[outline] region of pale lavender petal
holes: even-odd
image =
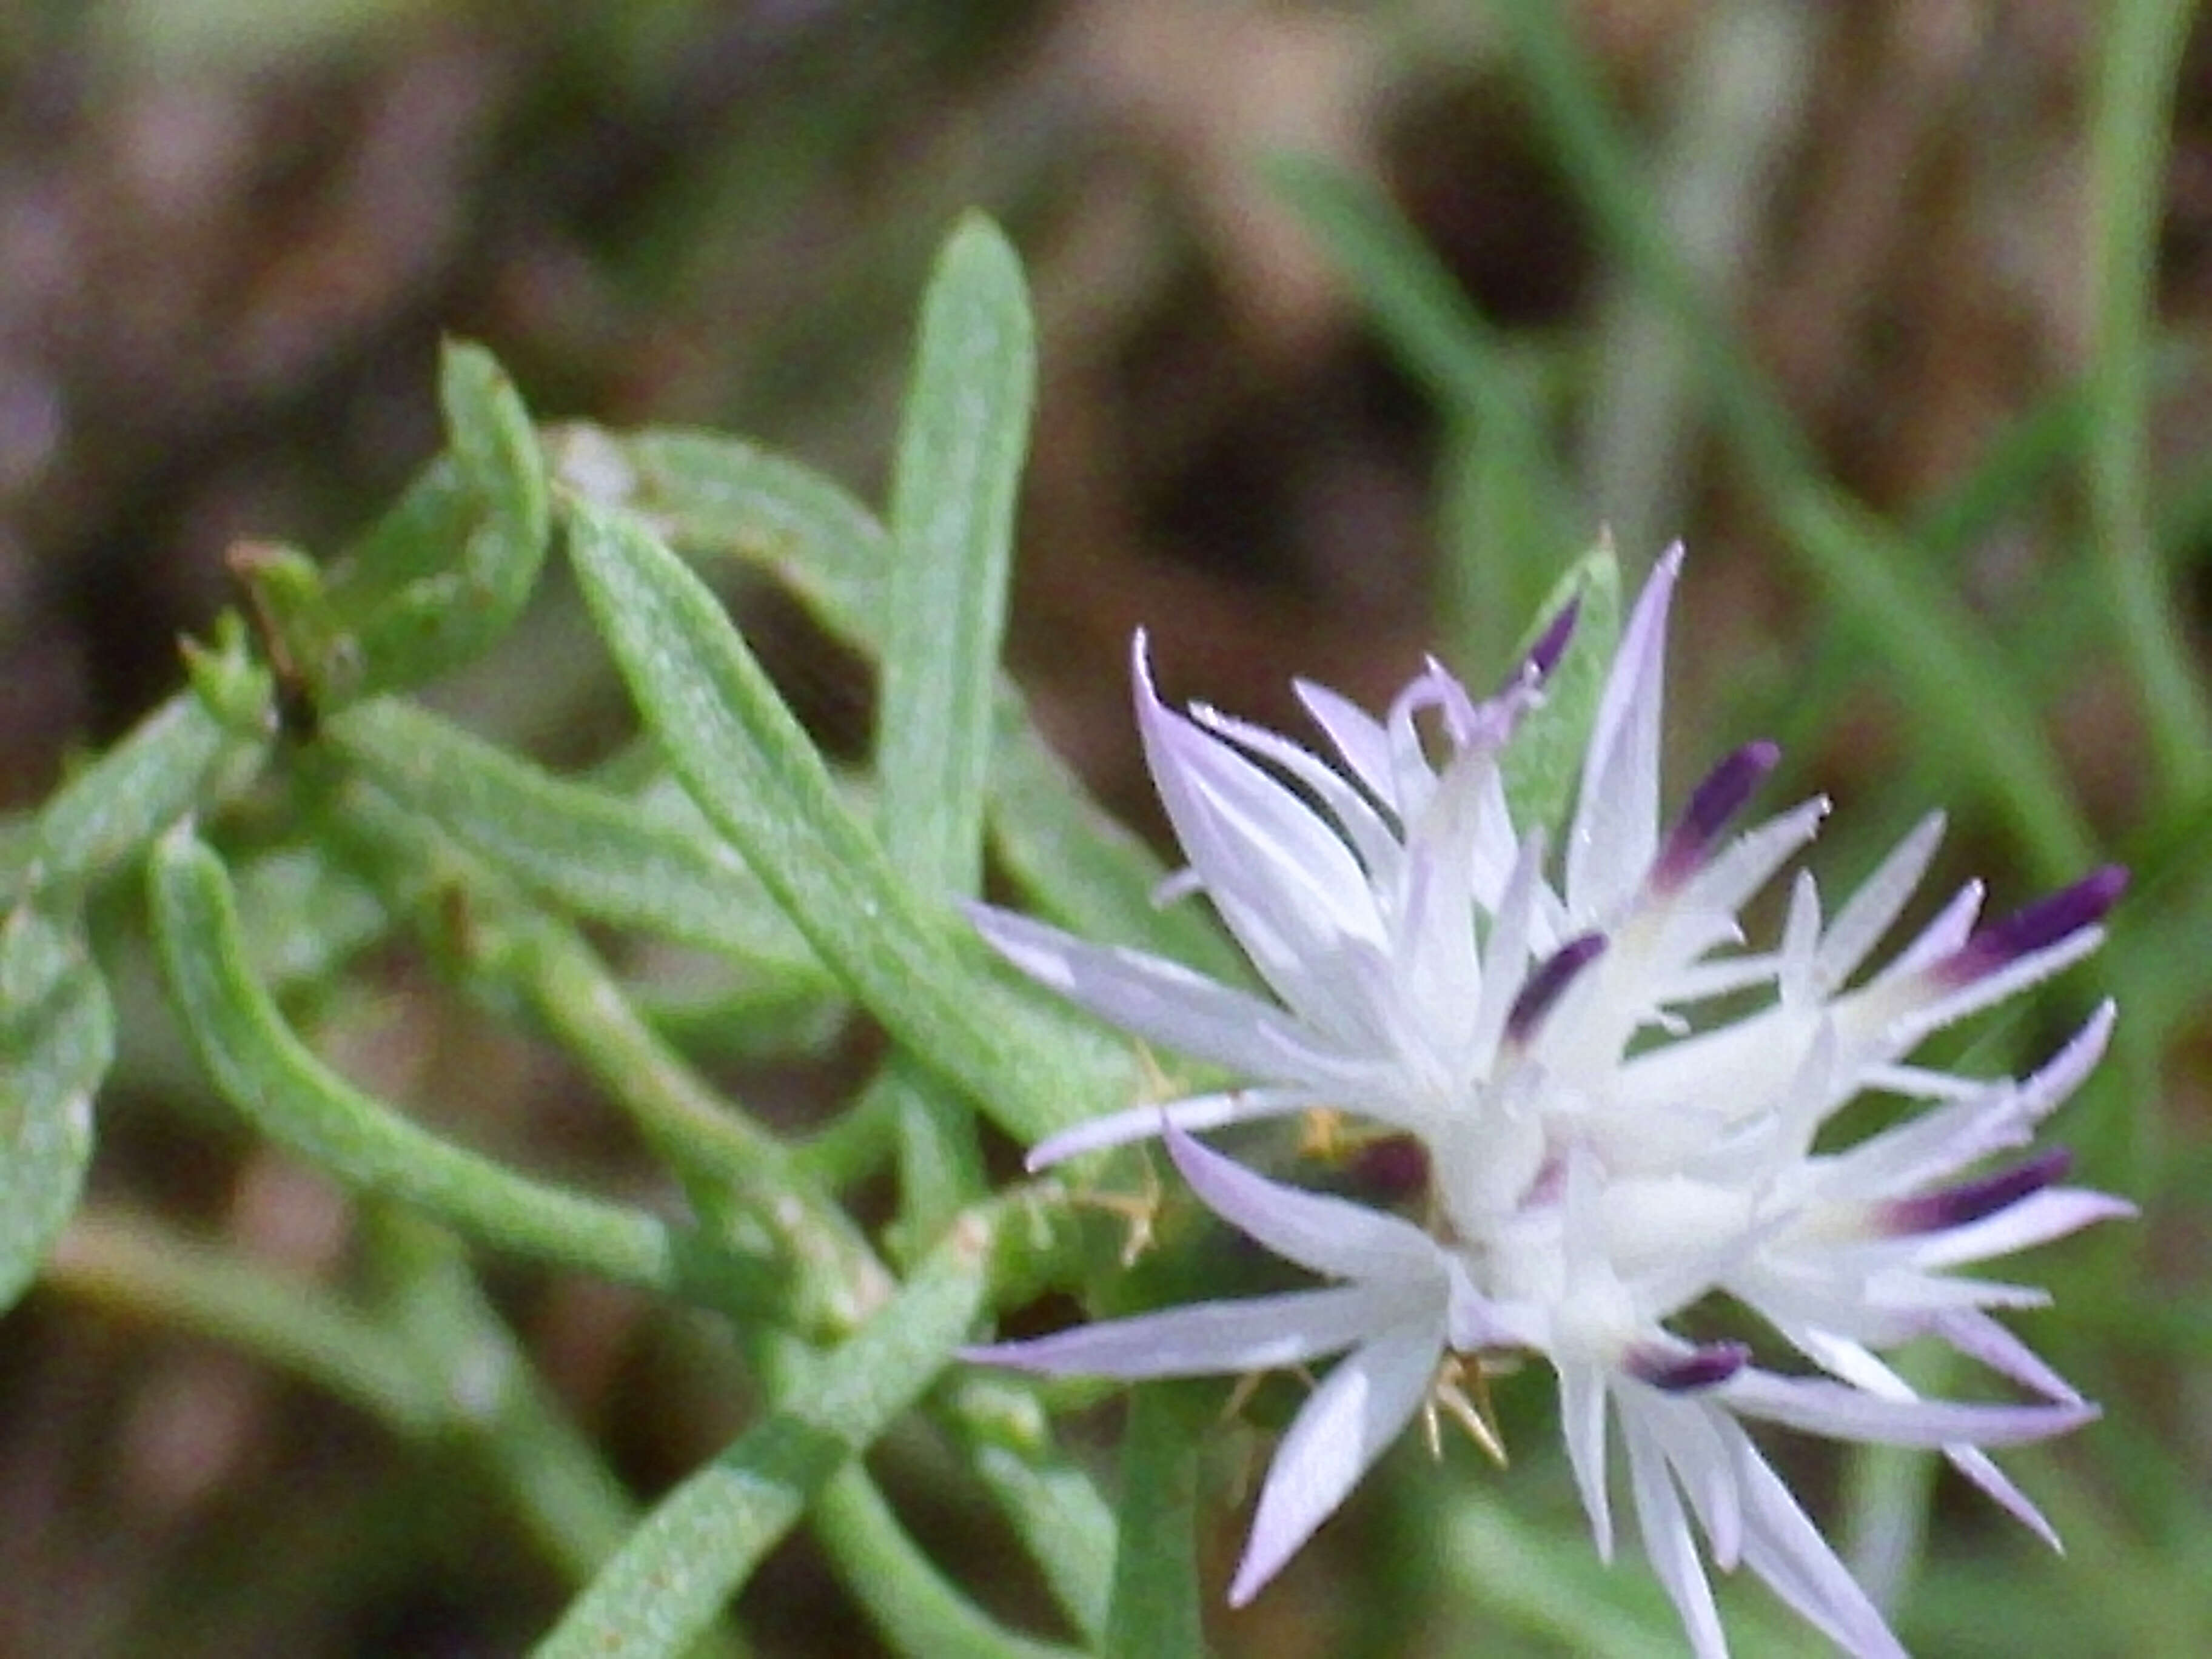
[[[1875,1226],[1894,1236],[1928,1234],[1963,1228],[2002,1212],[2059,1182],[2070,1169],[2073,1155],[2064,1147],[2050,1147],[2018,1164],[1941,1188],[1894,1199],[1878,1207]]]
[[[1879,1612],[1824,1540],[1787,1487],[1748,1440],[1740,1433],[1732,1440],[1747,1515],[1743,1560],[1790,1606],[1856,1659],[1910,1659]]]
[[[1352,1079],[1358,1073],[1349,1063],[1337,1060],[1297,1022],[1273,1003],[1206,978],[1180,964],[1122,947],[1096,945],[1017,914],[979,904],[969,906],[969,916],[988,944],[1027,975],[1112,1024],[1155,1044],[1242,1073],[1273,1079]]]
[[[2039,953],[2090,928],[2107,914],[2125,888],[2128,874],[2118,866],[2106,866],[2075,883],[1979,929],[1936,970],[1944,978],[1960,982],[1995,971],[2005,965]]]
[[[1883,1042],[1898,1053],[1907,1051],[1929,1035],[2014,996],[2027,988],[2049,979],[2097,950],[2104,941],[2103,929],[2093,927],[2069,935],[2045,948],[2008,961],[2004,965],[1959,983],[1939,973],[1930,974],[1923,983],[1952,988],[1925,1001],[1899,1019],[1883,1035]]]
[[[1364,873],[1346,844],[1295,791],[1158,700],[1151,683],[1139,634],[1133,666],[1139,729],[1152,779],[1186,855],[1202,876],[1215,908],[1263,978],[1286,1001],[1324,1030],[1344,1036],[1372,1029],[1363,987],[1333,969],[1348,940],[1381,944],[1384,933]]]
[[[1231,1606],[1245,1606],[1331,1514],[1412,1419],[1427,1393],[1441,1354],[1440,1340],[1432,1330],[1411,1329],[1377,1337],[1340,1362],[1300,1409],[1279,1449],[1261,1494],[1248,1546],[1228,1595]]]
[[[1831,807],[1826,797],[1814,797],[1745,832],[1697,872],[1686,884],[1677,902],[1682,908],[1707,909],[1731,915],[1767,883],[1787,859],[1813,839]]]
[[[1433,1294],[1440,1334],[1447,1290],[1440,1249],[1426,1232],[1407,1221],[1332,1195],[1309,1192],[1262,1177],[1170,1125],[1163,1135],[1170,1155],[1198,1198],[1221,1217],[1273,1253],[1319,1274],[1342,1279],[1376,1279],[1400,1295]]]
[[[1825,983],[1833,988],[1847,982],[1892,926],[1923,878],[1944,833],[1945,819],[1942,813],[1931,813],[1899,842],[1841,909],[1828,929],[1820,947],[1817,968]]]
[[[1900,976],[1909,976],[1958,949],[1971,934],[1984,896],[1984,887],[1978,880],[1966,883],[1899,955],[1881,969],[1874,983],[1880,984]]]
[[[1646,1426],[1625,1409],[1623,1436],[1628,1453],[1632,1495],[1644,1552],[1654,1572],[1674,1604],[1698,1659],[1727,1659],[1729,1649],[1689,1520],[1666,1455]]]
[[[1594,722],[1566,853],[1566,891],[1572,911],[1584,922],[1602,925],[1644,879],[1656,848],[1659,720],[1668,611],[1682,556],[1679,544],[1662,556],[1647,580],[1619,644]]]
[[[1560,1415],[1563,1437],[1579,1496],[1591,1527],[1596,1552],[1601,1560],[1610,1563],[1613,1558],[1613,1535],[1607,1477],[1607,1378],[1603,1370],[1592,1363],[1554,1361],[1560,1397]]]
[[[1296,1365],[1344,1350],[1372,1335],[1377,1317],[1374,1299],[1360,1287],[1338,1285],[1245,1299],[1210,1302],[1085,1325],[1043,1337],[966,1348],[960,1357],[969,1361],[1052,1375],[1091,1375],[1138,1379],[1243,1374]]]
[[[1370,878],[1382,878],[1395,872],[1402,849],[1393,825],[1386,821],[1368,796],[1300,745],[1276,733],[1205,705],[1193,705],[1192,720],[1281,769],[1310,791],[1343,830]]]
[[[1384,726],[1342,695],[1316,683],[1294,679],[1293,690],[1306,710],[1376,801],[1396,810],[1397,805],[1391,746]]]
[[[1978,1310],[1960,1310],[1944,1313],[1929,1322],[1929,1330],[1962,1353],[2046,1399],[2063,1403],[2080,1404],[2081,1395],[2007,1328]]]
[[[2036,1126],[2068,1097],[2094,1066],[2106,1047],[2115,1020],[2116,1008],[2110,1000],[2100,1005],[2064,1046],[2031,1076],[2017,1082],[2003,1079],[1974,1085],[1975,1092],[1955,1103],[1901,1123],[1835,1158],[1824,1181],[1831,1191],[1855,1194],[1864,1199],[1911,1190],[1939,1180],[1991,1154],[2024,1144]]]
[[[2094,1419],[2098,1412],[2086,1404],[2063,1403],[2028,1406],[1987,1406],[1945,1401],[1882,1400],[1853,1387],[1814,1377],[1787,1377],[1747,1367],[1705,1396],[1723,1401],[1739,1413],[1829,1437],[1886,1444],[1939,1448],[1951,1443],[2008,1444],[2049,1437]]]
[[[1324,1104],[1329,1097],[1305,1088],[1251,1088],[1193,1097],[1170,1103],[1139,1106],[1088,1121],[1037,1142],[1024,1158],[1025,1167],[1034,1173],[1081,1154],[1153,1138],[1169,1123],[1191,1133],[1207,1132],[1237,1123],[1260,1121]]]
[[[2032,1532],[2056,1553],[2064,1553],[2061,1540],[2048,1519],[1986,1454],[1972,1446],[1947,1447],[1945,1455],[1954,1468]]]

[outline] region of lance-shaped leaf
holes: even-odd
[[[736,438],[664,428],[619,435],[580,425],[562,429],[551,445],[561,479],[590,501],[630,507],[681,550],[738,559],[769,571],[838,638],[873,655],[882,646],[891,549],[888,532],[869,510],[826,478]],[[1154,854],[1097,805],[1038,733],[1015,689],[1000,675],[994,693],[989,821],[1001,857],[1046,917],[1083,934],[1134,945],[1232,982],[1247,975],[1242,958],[1196,906],[1153,907],[1151,896],[1169,872]]]
[[[579,915],[722,954],[773,979],[813,989],[826,984],[826,974],[743,860],[702,826],[544,770],[410,704],[382,699],[349,711],[331,726],[331,741],[370,780],[394,799],[488,861]]]
[[[114,1054],[112,1012],[106,988],[76,930],[24,903],[0,923],[0,1310],[14,1304],[76,1206],[92,1146],[92,1098]]]
[[[986,973],[957,915],[925,902],[894,876],[878,840],[840,801],[826,766],[708,588],[635,518],[575,506],[568,539],[583,590],[645,720],[702,811],[744,855],[791,920],[864,1005],[925,1063],[963,1087],[1013,1135],[1031,1140],[1128,1096],[1128,1067]]]

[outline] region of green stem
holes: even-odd
[[[52,1288],[102,1307],[163,1323],[246,1352],[353,1403],[405,1438],[434,1433],[449,1420],[449,1407],[435,1380],[392,1332],[331,1297],[226,1249],[185,1236],[152,1218],[102,1205],[80,1209],[44,1266],[44,1282]]]
[[[530,927],[525,987],[555,1035],[576,1055],[690,1181],[720,1190],[763,1227],[795,1272],[795,1292],[805,1322],[836,1335],[850,1332],[889,1297],[892,1284],[856,1224],[803,1170],[787,1146],[737,1111],[636,1015],[614,977],[572,932],[545,921]]]
[[[1009,1631],[951,1583],[914,1542],[862,1464],[848,1462],[816,1496],[810,1520],[842,1583],[865,1608],[887,1647],[909,1659],[937,1659],[937,1656],[957,1654],[968,1659],[1079,1659],[1080,1650]]]
[[[894,1300],[823,1362],[816,1387],[779,1404],[712,1463],[690,1476],[658,1504],[538,1650],[538,1659],[640,1659],[672,1654],[712,1626],[725,1605],[837,1470],[872,1443],[935,1379],[984,1306],[998,1216],[991,1208],[972,1212],[951,1230]]]
[[[224,1095],[267,1135],[319,1164],[351,1188],[409,1203],[493,1245],[619,1281],[680,1295],[694,1284],[683,1240],[657,1218],[526,1176],[427,1131],[330,1071],[298,1040],[248,967],[234,890],[222,863],[181,825],[158,842],[149,863],[149,890],[156,939],[173,1000],[203,1063]]]
[[[2152,773],[2177,800],[2191,799],[2212,782],[2212,719],[2159,554],[2152,500],[2149,429],[2160,210],[2177,72],[2197,9],[2186,0],[2116,0],[2107,13],[2093,129],[2094,338],[2090,380],[2092,410],[2086,457],[2094,538],[2107,582],[2122,660],[2134,678],[2154,758]]]

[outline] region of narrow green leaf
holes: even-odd
[[[733,558],[769,572],[836,635],[875,654],[880,647],[891,557],[890,533],[872,512],[836,484],[805,466],[741,440],[709,432],[662,428],[621,434],[580,423],[557,429],[549,441],[558,477],[576,495],[599,507],[632,511],[668,541],[699,554]]]
[[[410,704],[379,699],[350,710],[331,724],[328,735],[337,750],[392,799],[475,854],[562,906],[586,917],[714,951],[804,990],[823,988],[828,975],[743,860],[702,826],[554,775]]]
[[[71,778],[39,812],[21,881],[28,890],[69,890],[112,872],[143,849],[161,831],[199,805],[231,765],[241,763],[252,749],[198,696],[183,693],[160,706],[115,745]],[[266,675],[260,677],[264,708],[268,695]]]
[[[92,1098],[114,1056],[113,1013],[106,988],[73,924],[65,927],[28,903],[19,905],[0,925],[0,1311],[15,1304],[76,1206],[93,1145]]]
[[[817,952],[885,1026],[927,1063],[970,1092],[1010,1133],[1028,1142],[1128,1097],[1127,1060],[1075,1042],[1032,1003],[982,973],[959,918],[927,905],[894,877],[878,842],[839,801],[826,767],[708,589],[636,519],[579,505],[574,511],[568,542],[586,596],[646,721],[702,810],[740,851]]]
[[[659,1504],[536,1651],[537,1659],[655,1659],[677,1653],[708,1626],[832,1474],[868,1446],[927,1389],[982,1310],[994,1221],[973,1212],[950,1231],[893,1301],[821,1364],[811,1387],[796,1389],[712,1463],[690,1476]]]
[[[1040,1570],[1060,1608],[1086,1638],[1096,1641],[1104,1628],[1116,1550],[1115,1520],[1088,1472],[1068,1458],[1054,1441],[1050,1419],[1033,1383],[977,1370],[962,1376],[945,1390],[944,1399],[978,1477]]]
[[[894,472],[890,524],[895,545],[884,620],[877,761],[886,850],[897,873],[922,890],[972,895],[979,890],[991,702],[1005,624],[1016,501],[1034,395],[1035,346],[1024,279],[1016,253],[988,221],[973,216],[953,234],[940,257],[926,298]]]
[[[1121,1453],[1121,1492],[1117,1517],[1119,1540],[1107,1626],[1100,1650],[1105,1659],[1176,1659],[1205,1653],[1196,1565],[1197,1447],[1188,1398],[1175,1383],[1139,1383],[1132,1392]]]
[[[1574,630],[1565,654],[1546,683],[1544,700],[1524,720],[1500,763],[1516,824],[1556,829],[1564,824],[1574,795],[1603,685],[1615,653],[1620,627],[1620,585],[1618,564],[1609,542],[1602,541],[1576,562],[1546,599],[1514,653],[1514,662],[1522,660],[1547,628],[1571,602],[1577,606]]]
[[[659,429],[620,436],[582,427],[566,428],[554,443],[562,478],[592,501],[630,506],[674,544],[698,554],[736,557],[768,569],[840,638],[871,653],[880,645],[891,550],[887,533],[862,505],[815,473],[738,441],[706,434]],[[1002,677],[994,700],[989,819],[1000,853],[1044,915],[1079,933],[1152,951],[1235,983],[1247,970],[1224,934],[1192,905],[1156,908],[1150,896],[1168,872],[1146,848],[1099,809],[1036,732],[1018,693]]]
[[[1017,254],[988,221],[971,216],[942,250],[926,296],[895,463],[890,519],[894,546],[884,625],[875,764],[881,838],[891,872],[920,895],[972,897],[981,890],[991,706],[1004,631],[1016,501],[1034,395],[1035,346],[1025,288]],[[899,1134],[900,1205],[896,1234],[909,1251],[927,1241],[988,1186],[972,1109],[939,1080],[895,1058],[878,1085],[894,1092]]]
[[[149,865],[150,902],[156,941],[176,1011],[204,1064],[222,1093],[265,1134],[323,1166],[349,1187],[405,1202],[495,1246],[613,1279],[667,1291],[680,1288],[679,1240],[658,1218],[528,1177],[423,1129],[331,1072],[298,1041],[248,967],[234,890],[217,856],[181,825],[158,842]]]

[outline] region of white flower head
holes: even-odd
[[[979,907],[977,927],[1017,966],[1116,1025],[1234,1073],[1237,1087],[1109,1115],[1035,1148],[1032,1166],[1156,1133],[1202,1201],[1273,1252],[1333,1283],[1277,1297],[1195,1305],[974,1352],[1000,1364],[1133,1377],[1255,1371],[1345,1353],[1292,1423],[1267,1478],[1231,1601],[1247,1601],[1322,1522],[1418,1410],[1455,1356],[1534,1352],[1556,1372],[1567,1453],[1601,1553],[1613,1547],[1608,1441],[1618,1432],[1642,1542],[1700,1656],[1726,1653],[1704,1565],[1745,1565],[1850,1653],[1901,1654],[1893,1635],[1752,1441],[1746,1419],[1847,1440],[1931,1447],[2052,1543],[2051,1528],[1985,1449],[2067,1431],[2095,1413],[1995,1316],[2040,1294],[1954,1272],[2130,1211],[2120,1200],[2063,1186],[2063,1152],[1986,1165],[2023,1147],[2095,1064],[2112,1024],[2108,1004],[2045,1066],[2025,1079],[1969,1078],[1911,1063],[1927,1036],[2041,981],[2094,949],[2124,878],[2107,869],[2006,919],[1981,925],[1979,887],[1965,889],[1883,966],[1866,969],[1934,856],[1942,822],[1923,822],[1832,919],[1801,872],[1775,948],[1746,949],[1737,913],[1814,836],[1826,805],[1812,801],[1729,835],[1778,754],[1757,743],[1724,758],[1668,826],[1658,805],[1661,681],[1679,549],[1662,560],[1634,606],[1597,705],[1572,815],[1555,866],[1538,830],[1515,823],[1498,763],[1566,645],[1572,613],[1554,625],[1499,696],[1480,702],[1431,662],[1376,720],[1321,687],[1297,688],[1335,759],[1206,708],[1176,714],[1153,691],[1141,635],[1133,653],[1136,710],[1150,767],[1190,867],[1177,890],[1203,892],[1273,997],[1226,987],[1143,953],[1091,945],[1020,916]],[[1430,1173],[1426,1224],[1263,1179],[1195,1141],[1194,1132],[1323,1106],[1419,1140]],[[2034,1396],[2014,1406],[1922,1401],[1882,1355],[1918,1336],[1936,1336]],[[1753,1312],[1796,1360],[1771,1370],[1737,1342],[1692,1343],[1674,1322],[1717,1295]],[[1821,1131],[1869,1092],[1926,1108],[1840,1148]],[[1753,1011],[1699,1028],[1695,1013],[1726,993]]]

